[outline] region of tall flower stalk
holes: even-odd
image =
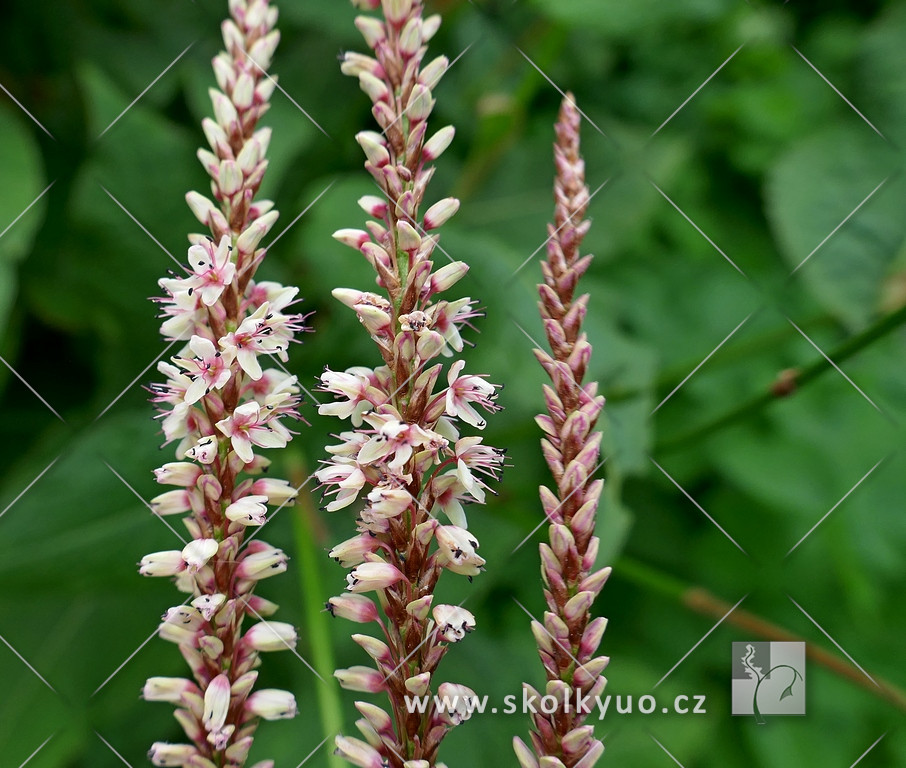
[[[149,754],[153,765],[199,768],[240,768],[245,765],[259,719],[294,717],[297,705],[291,692],[274,689],[255,689],[260,652],[294,648],[297,634],[290,624],[265,620],[278,606],[254,594],[258,581],[286,570],[285,553],[261,540],[246,538],[249,530],[268,521],[268,508],[291,503],[297,492],[284,480],[258,477],[271,464],[259,449],[284,447],[292,435],[284,421],[298,418],[299,389],[295,378],[277,368],[261,366],[271,355],[286,362],[288,345],[303,328],[303,316],[288,312],[298,289],[253,279],[266,250],[257,246],[278,218],[270,201],[254,199],[265,172],[270,129],[257,127],[276,83],[266,73],[279,39],[276,9],[266,0],[229,0],[230,17],[222,26],[225,49],[212,61],[219,89],[210,89],[215,119],[206,118],[202,125],[211,149],[199,149],[198,156],[211,178],[212,199],[193,191],[186,196],[189,207],[210,233],[191,235],[186,274],[161,279],[162,335],[185,344],[175,357],[158,365],[167,382],[151,386],[167,444],[177,440],[176,460],[155,470],[157,482],[176,487],[151,500],[153,511],[159,516],[181,515],[191,538],[183,549],[151,553],[140,562],[140,574],[172,577],[187,599],[165,613],[158,635],[178,645],[193,678],[150,677],[143,689],[144,699],[176,704],[175,716],[186,733],[187,744],[154,743]],[[270,768],[274,762],[265,759],[254,768]],[[246,617],[257,621],[246,629]]]
[[[327,602],[330,613],[363,624],[376,623],[380,637],[363,634],[352,635],[375,664],[336,671],[342,686],[355,691],[386,694],[390,704],[386,710],[363,700],[355,704],[362,717],[356,724],[365,739],[337,736],[337,754],[362,767],[427,768],[435,766],[440,742],[450,729],[468,717],[463,697],[475,695],[466,686],[437,681],[436,670],[447,649],[475,628],[475,617],[463,607],[433,603],[434,588],[444,570],[472,579],[486,562],[477,554],[478,540],[468,529],[463,503],[485,501],[486,482],[497,478],[504,452],[483,445],[481,437],[460,435],[462,426],[481,430],[486,425],[475,406],[493,413],[497,388],[483,376],[464,373],[462,328],[479,314],[472,299],[434,300],[468,272],[465,262],[450,262],[436,269],[432,260],[439,237],[432,233],[458,211],[458,200],[444,198],[421,212],[434,162],[454,139],[451,125],[428,135],[427,120],[435,106],[432,91],[449,64],[443,55],[422,66],[427,44],[440,26],[439,16],[424,18],[421,0],[357,0],[358,8],[383,11],[382,16],[361,15],[355,21],[373,55],[346,53],[342,67],[371,99],[380,132],[364,131],[355,137],[367,156],[365,166],[381,192],[358,201],[370,218],[365,230],[343,229],[334,237],[360,252],[376,272],[377,292],[340,288],[333,295],[354,311],[376,345],[383,364],[323,373],[320,388],[336,397],[319,411],[352,422],[317,475],[331,511],[358,503],[357,535],[337,545],[329,554],[348,569],[347,592]],[[433,691],[451,701],[459,695],[459,710],[440,712],[430,697]],[[408,712],[405,697],[428,696],[425,712]],[[439,357],[448,357],[445,384],[438,386],[444,366]]]
[[[594,535],[596,514],[604,481],[593,478],[598,462],[601,433],[593,430],[605,399],[597,394],[597,382],[583,384],[592,348],[581,328],[589,298],[587,294],[574,299],[577,283],[592,261],[590,255],[580,256],[580,245],[591,223],[584,219],[589,199],[579,147],[580,115],[569,93],[561,105],[554,149],[556,171],[554,224],[548,226],[547,260],[541,264],[544,281],[539,287],[539,305],[551,353],[536,349],[534,353],[553,382],[543,388],[548,411],[535,419],[544,433],[541,449],[555,481],[554,488],[540,487],[542,505],[549,522],[549,543],[540,544],[541,568],[546,605],[543,622],[531,622],[547,679],[545,694],[554,697],[558,706],[549,715],[538,708],[532,716],[531,748],[516,736],[513,745],[522,768],[591,768],[605,749],[595,737],[593,727],[583,722],[607,683],[602,673],[610,659],[596,654],[607,622],[603,617],[591,619],[591,607],[610,573],[610,568],[594,570],[599,541]],[[526,684],[529,699],[541,699],[538,691]]]

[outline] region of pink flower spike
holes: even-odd
[[[216,303],[226,287],[231,284],[235,275],[235,266],[230,260],[231,245],[229,235],[223,235],[216,249],[211,241],[192,246],[188,252],[189,262],[195,274],[185,280],[190,292],[199,290],[202,303],[209,307]]]

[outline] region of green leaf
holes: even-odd
[[[884,280],[906,235],[906,221],[901,210],[906,181],[891,177],[895,166],[895,155],[888,145],[866,127],[833,127],[804,141],[779,160],[769,174],[766,192],[768,217],[782,254],[791,271],[799,267],[796,276],[833,316],[852,328],[863,327],[877,311],[881,298]]]
[[[612,35],[630,35],[647,31],[653,26],[665,26],[679,22],[688,21],[702,22],[716,17],[725,12],[725,4],[717,0],[693,0],[681,3],[666,3],[659,0],[637,0],[632,3],[614,3],[603,9],[599,0],[571,0],[567,3],[560,0],[535,0],[534,4],[550,18],[572,27],[583,28]]]
[[[25,119],[14,105],[0,107],[0,122],[3,126],[3,139],[0,143],[0,163],[6,183],[0,185],[0,232],[3,238],[0,244],[0,338],[4,334],[9,314],[17,292],[17,279],[15,265],[26,254],[43,219],[44,199],[40,201],[24,213],[45,187],[39,150],[26,124]]]

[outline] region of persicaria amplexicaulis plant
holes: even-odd
[[[478,315],[473,299],[436,300],[468,272],[465,262],[448,262],[437,248],[438,235],[432,233],[458,211],[459,200],[446,197],[421,212],[434,162],[450,144],[455,130],[448,126],[429,134],[427,120],[435,106],[432,92],[449,64],[442,56],[422,66],[427,44],[440,26],[439,16],[424,17],[420,0],[358,0],[357,7],[382,11],[382,17],[363,15],[355,20],[372,54],[346,53],[342,67],[370,98],[380,132],[365,131],[357,135],[378,193],[358,201],[370,218],[365,230],[349,229],[334,233],[338,240],[360,252],[376,272],[376,291],[338,288],[333,295],[355,313],[377,347],[383,364],[340,371],[327,370],[321,377],[321,389],[336,396],[319,413],[349,420],[352,428],[339,434],[340,442],[328,448],[331,457],[317,473],[331,512],[356,504],[358,534],[336,546],[329,554],[349,569],[346,593],[327,602],[330,613],[361,624],[376,624],[380,636],[352,635],[375,664],[340,670],[335,674],[347,690],[388,695],[389,711],[366,701],[355,704],[362,717],[356,724],[364,738],[337,736],[337,753],[363,768],[428,768],[435,765],[439,744],[449,729],[468,717],[464,697],[475,695],[465,686],[437,680],[436,669],[449,647],[475,628],[475,617],[463,607],[433,603],[434,588],[444,570],[472,579],[486,562],[477,554],[478,540],[468,528],[463,503],[485,502],[486,481],[498,477],[504,453],[483,444],[481,437],[461,433],[486,426],[476,406],[493,413],[497,388],[483,376],[464,373],[462,328]],[[452,701],[458,694],[461,710],[440,713],[430,698],[424,713],[408,713],[404,698],[435,693]],[[431,259],[436,255],[445,261],[439,268]]]
[[[593,430],[605,400],[597,394],[597,382],[583,383],[592,349],[581,328],[589,298],[587,294],[574,299],[577,283],[591,263],[591,255],[580,256],[580,245],[591,224],[585,218],[589,197],[579,145],[580,115],[569,93],[562,104],[556,131],[555,222],[548,227],[547,261],[541,263],[544,283],[539,286],[540,310],[551,352],[534,351],[553,384],[543,386],[548,411],[535,419],[544,433],[541,449],[555,481],[555,488],[540,487],[542,505],[549,522],[549,543],[540,543],[541,571],[547,608],[542,622],[531,623],[547,679],[545,694],[560,702],[554,712],[546,713],[536,706],[542,695],[526,684],[528,699],[536,701],[530,749],[519,737],[514,738],[514,746],[521,768],[592,768],[605,748],[595,736],[593,726],[584,724],[589,710],[576,707],[580,695],[592,703],[605,689],[604,670],[610,658],[596,655],[607,621],[602,617],[591,619],[591,608],[612,569],[594,570],[599,541],[593,533],[603,481],[595,478],[602,434]]]
[[[270,462],[259,449],[283,447],[293,437],[285,421],[298,419],[299,389],[295,377],[267,364],[272,356],[284,361],[295,334],[304,330],[302,314],[288,313],[298,289],[253,279],[266,251],[258,245],[278,218],[270,201],[254,199],[266,170],[270,130],[256,125],[268,108],[275,81],[266,74],[279,39],[275,26],[278,11],[265,0],[229,0],[230,18],[221,25],[225,49],[212,61],[218,87],[210,91],[215,117],[202,122],[210,148],[197,153],[211,180],[212,199],[193,191],[187,195],[188,205],[210,234],[191,235],[186,273],[161,279],[162,335],[185,344],[172,360],[158,365],[167,382],[151,387],[167,443],[176,442],[176,460],[155,470],[158,483],[175,487],[151,500],[157,515],[182,515],[191,539],[182,549],[148,554],[139,565],[143,575],[172,577],[186,599],[163,616],[159,637],[177,644],[190,669],[192,678],[151,677],[143,688],[144,699],[176,704],[175,716],[186,733],[187,743],[154,743],[149,754],[153,765],[199,768],[243,768],[259,720],[294,717],[297,705],[291,692],[274,689],[254,690],[261,652],[295,648],[296,631],[289,623],[267,620],[278,607],[254,593],[259,581],[286,570],[284,552],[246,533],[268,521],[268,509],[291,503],[297,492],[284,480],[260,477]],[[253,768],[271,768],[273,762],[265,759]]]

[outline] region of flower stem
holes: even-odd
[[[729,624],[770,641],[787,642],[806,642],[806,657],[844,679],[870,692],[906,712],[906,692],[872,672],[873,682],[844,658],[758,615],[739,608],[727,615],[725,621]],[[617,568],[621,576],[639,585],[674,599],[696,613],[720,619],[732,608],[732,604],[717,597],[702,587],[691,586],[673,576],[634,559],[623,557],[618,561]]]
[[[738,405],[712,420],[677,436],[667,438],[655,446],[655,453],[660,454],[674,452],[688,445],[697,443],[721,430],[758,412],[766,406],[790,393],[778,393],[775,384],[753,398]],[[839,365],[906,323],[906,305],[898,310],[881,318],[862,332],[848,339],[828,353],[830,360]],[[822,356],[813,362],[793,371],[790,381],[795,391],[818,378],[829,370],[833,370],[833,365]]]
[[[319,530],[310,494],[302,493],[298,499],[296,508],[292,510],[293,538],[299,562],[298,572],[305,622],[310,640],[313,666],[326,683],[316,687],[323,736],[331,738],[344,730],[344,724],[338,686],[333,675],[336,666],[330,636],[324,616],[323,603],[324,588],[319,566],[324,558],[317,544],[323,540],[323,531]],[[294,487],[301,485],[309,475],[304,459],[299,455],[294,455],[288,463],[290,467],[289,474]],[[345,761],[331,751],[327,758],[328,768],[343,768]]]

